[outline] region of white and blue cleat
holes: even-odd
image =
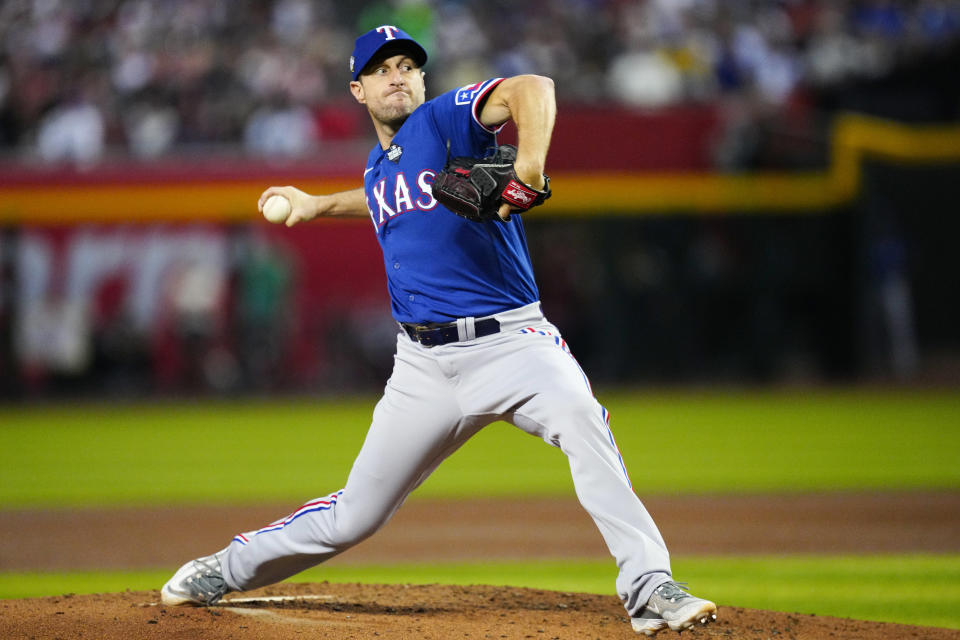
[[[631,619],[631,623],[635,632],[651,636],[666,628],[679,632],[696,626],[709,624],[717,619],[717,608],[714,603],[694,596],[683,590],[677,583],[670,581],[658,586],[651,596],[641,614]]]

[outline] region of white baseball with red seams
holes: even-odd
[[[266,219],[271,222],[277,224],[285,222],[289,216],[292,210],[290,201],[285,197],[281,195],[272,195],[265,202],[263,208],[263,214]]]

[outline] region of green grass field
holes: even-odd
[[[365,434],[375,397],[345,399],[239,401],[0,407],[0,508],[225,502],[287,501],[340,488]],[[960,394],[948,391],[737,391],[597,393],[613,414],[612,426],[638,494],[724,493],[882,489],[960,489]],[[960,555],[921,556],[676,558],[676,575],[723,604],[960,628]],[[566,461],[560,452],[504,424],[489,427],[448,460],[414,497],[444,497],[572,494]],[[332,565],[305,573],[298,579],[344,581],[494,583],[610,594],[611,570],[607,563],[559,563],[343,568]],[[0,598],[156,588],[173,567],[154,572],[42,574],[0,574]]]
[[[250,401],[0,408],[0,505],[5,508],[46,506],[282,500],[340,489],[365,435],[375,398],[343,400]],[[960,488],[960,394],[948,392],[738,392],[598,394],[612,414],[612,427],[639,494],[796,491],[891,488]],[[435,497],[531,495],[568,495],[572,489],[565,459],[559,451],[501,422],[481,432],[442,466],[414,497]]]

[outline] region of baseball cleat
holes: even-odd
[[[693,627],[697,624],[705,625],[717,619],[715,604],[707,600],[695,597],[682,589],[677,583],[670,581],[662,584],[654,591],[641,614],[631,620],[632,627],[637,632],[652,636],[661,630],[668,627],[672,630],[679,632]]]
[[[222,574],[220,559],[225,550],[212,555],[189,561],[178,570],[174,575],[161,589],[161,600],[163,604],[170,606],[207,606],[215,604],[230,590],[227,586]]]
[[[653,636],[661,630],[667,628],[667,623],[660,615],[649,610],[645,609],[640,615],[631,619],[632,628],[638,633],[642,633],[648,636]]]

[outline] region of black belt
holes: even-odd
[[[462,340],[457,322],[450,323],[434,323],[422,324],[400,323],[401,327],[412,340],[428,347],[456,342]],[[500,332],[500,322],[494,318],[485,318],[474,322],[475,338],[483,337]]]

